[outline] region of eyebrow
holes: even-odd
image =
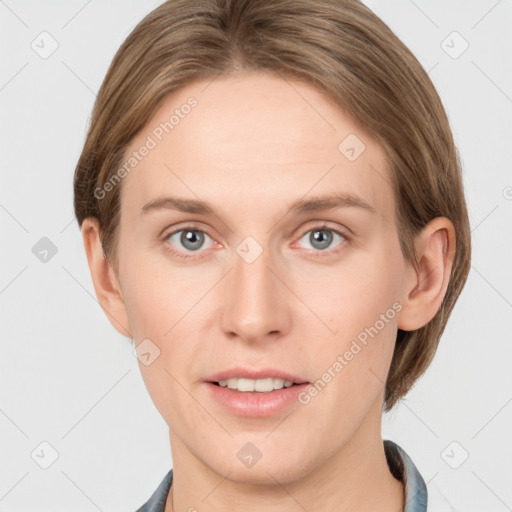
[[[363,209],[375,215],[377,213],[374,207],[372,206],[359,196],[351,193],[336,193],[331,195],[316,197],[306,200],[301,199],[296,201],[290,206],[289,211],[293,213],[314,212],[327,210],[335,208],[348,207],[355,207]]]
[[[307,200],[299,199],[292,203],[288,208],[288,212],[297,214],[307,212],[316,212],[345,207],[357,207],[365,210],[373,214],[377,213],[374,207],[369,204],[360,197],[351,193],[337,193],[329,195],[316,197]],[[204,201],[174,197],[163,197],[151,201],[144,205],[141,210],[141,214],[145,214],[153,211],[170,209],[192,214],[217,215],[214,208],[208,203]]]

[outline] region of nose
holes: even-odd
[[[290,304],[292,299],[291,293],[282,282],[286,282],[282,268],[274,263],[269,250],[264,248],[262,252],[256,260],[249,262],[237,253],[233,254],[233,268],[225,281],[222,291],[225,295],[221,300],[223,304],[221,326],[227,336],[233,338],[238,337],[250,343],[264,342],[279,338],[287,332],[291,324]]]

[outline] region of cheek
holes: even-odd
[[[134,293],[129,294],[126,301],[137,351],[139,368],[147,390],[155,406],[164,416],[167,422],[173,423],[188,422],[190,399],[184,388],[188,388],[187,371],[190,367],[191,356],[196,348],[195,339],[189,328],[193,314],[189,314],[191,309],[190,301],[181,287],[170,286],[165,279],[150,274],[140,273],[132,282]],[[179,418],[175,418],[176,411],[180,411]],[[148,360],[143,356],[149,352]]]
[[[301,332],[309,332],[309,338],[315,342],[309,344],[304,355],[315,364],[314,372],[320,380],[319,389],[325,383],[324,391],[319,391],[327,405],[323,410],[332,410],[333,414],[348,417],[358,417],[378,396],[383,390],[392,356],[396,337],[396,316],[401,307],[397,300],[397,268],[388,267],[383,271],[377,255],[371,258],[361,258],[336,272],[331,271],[328,275],[312,276],[298,294],[316,315],[305,315],[302,321]]]
[[[388,266],[384,270],[379,262],[378,254],[365,254],[352,258],[338,267],[312,273],[301,273],[308,276],[307,280],[300,278],[294,284],[294,288],[312,313],[306,316],[304,321],[316,326],[318,339],[325,339],[329,347],[338,339],[341,343],[351,340],[375,324],[383,314],[388,316],[387,320],[393,320],[394,314],[393,305],[399,296],[398,291],[398,281],[399,269]],[[378,327],[381,331],[383,327],[379,322]],[[385,328],[389,328],[388,321]]]
[[[137,252],[133,251],[123,261],[126,286],[123,286],[127,311],[132,327],[135,341],[148,337],[164,341],[173,334],[173,330],[179,323],[194,307],[204,293],[205,283],[198,273],[185,268],[172,267],[162,254],[151,254],[143,251]]]
[[[198,350],[201,339],[196,330],[200,322],[200,302],[211,285],[209,280],[205,280],[203,275],[190,269],[176,268],[163,264],[160,258],[150,257],[142,253],[138,255],[134,252],[123,262],[126,279],[123,288],[125,302],[135,344],[138,348],[137,353],[148,350],[152,362],[147,365],[143,363],[139,354],[139,367],[150,393],[158,399],[164,389],[168,395],[177,384],[173,376],[182,384],[187,371],[190,370],[190,361]]]

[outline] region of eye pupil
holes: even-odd
[[[320,249],[324,249],[329,246],[332,241],[332,233],[328,230],[320,230],[316,230],[311,232],[310,238],[313,246],[315,246],[314,243],[320,242],[320,247],[315,247]],[[327,232],[328,236],[324,236]]]
[[[194,250],[198,249],[201,245],[204,237],[203,234],[198,231],[187,230],[182,233],[180,242],[184,245],[183,246],[190,250]]]

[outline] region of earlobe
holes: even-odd
[[[125,304],[120,287],[111,264],[104,257],[101,241],[99,224],[98,219],[92,218],[88,218],[83,221],[81,231],[90,271],[96,295],[100,305],[107,316],[110,322],[117,331],[124,336],[132,338],[132,336]]]
[[[402,300],[403,307],[397,319],[398,328],[405,331],[417,330],[427,324],[436,314],[442,303],[449,283],[455,252],[455,230],[451,221],[444,217],[438,217],[430,221],[416,238],[415,242],[418,260],[417,268],[409,267],[409,277],[404,282],[405,286],[403,291]]]

